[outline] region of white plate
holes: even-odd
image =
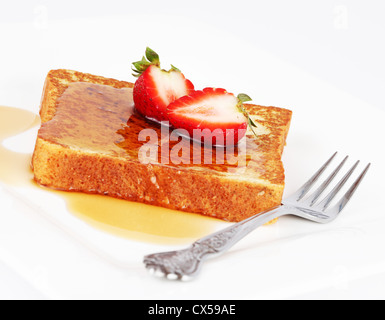
[[[243,52],[252,52],[255,63],[239,78],[239,70],[231,70],[227,61],[240,61],[242,53],[220,41],[214,44],[206,25],[196,29],[204,47],[223,53],[210,70],[210,79],[195,77],[197,87],[208,86],[206,82],[217,83],[236,92],[245,91],[254,97],[256,103],[290,108],[295,113],[283,158],[286,170],[286,195],[295,190],[335,151],[339,151],[339,160],[348,153],[351,157],[349,164],[361,158],[360,170],[368,162],[372,162],[372,167],[362,185],[339,219],[329,225],[320,225],[291,217],[281,218],[277,224],[261,228],[239,243],[226,254],[206,263],[199,277],[191,282],[170,282],[149,276],[141,262],[145,254],[176,247],[133,241],[117,237],[95,229],[69,213],[60,199],[30,188],[2,186],[0,192],[0,260],[46,298],[167,299],[226,299],[289,298],[385,298],[385,253],[382,248],[385,241],[384,225],[385,219],[382,205],[384,173],[384,154],[382,147],[384,112],[369,105],[311,76],[251,45],[243,44]],[[193,74],[198,67],[197,61],[204,61],[206,52],[196,48],[188,52],[189,59],[179,58],[178,67],[183,63],[185,73]],[[36,132],[32,130],[22,139],[15,139],[6,145],[29,153],[32,149]],[[130,27],[139,21],[133,20],[108,21],[115,30]],[[163,56],[173,58],[173,50],[154,40]],[[172,23],[158,23],[161,29],[175,36]],[[231,35],[212,29],[220,39],[231,39]],[[55,32],[67,32],[66,26],[60,24],[54,27]],[[220,74],[226,64],[229,75]],[[181,39],[181,45],[187,46],[189,41]],[[145,47],[143,40],[138,42],[138,46]],[[105,55],[112,53],[106,49]]]
[[[380,207],[381,184],[383,156],[380,150],[369,147],[362,135],[366,132],[379,137],[381,114],[355,112],[350,103],[349,122],[339,124],[337,119],[345,116],[344,112],[335,113],[329,124],[337,123],[339,128],[326,130],[321,124],[300,119],[302,111],[296,111],[284,157],[287,174],[287,194],[298,186],[335,150],[341,150],[341,156],[349,152],[354,160],[361,155],[364,162],[373,161],[373,167],[356,195],[338,220],[329,225],[319,225],[291,217],[281,218],[277,224],[259,229],[236,246],[227,254],[206,264],[199,278],[189,283],[173,283],[153,278],[146,273],[142,263],[143,255],[161,250],[168,250],[179,247],[152,244],[124,239],[95,229],[67,211],[64,201],[55,195],[35,188],[3,186],[1,193],[0,235],[2,240],[0,253],[2,260],[17,271],[48,298],[113,298],[242,298],[291,297],[322,289],[332,290],[336,294],[349,294],[350,286],[371,276],[382,275],[385,270],[385,255],[381,247],[385,240],[383,229],[383,211]],[[32,130],[20,137],[5,141],[5,145],[21,151],[28,146],[21,145],[35,138],[36,130]],[[359,295],[372,295],[383,294],[381,285]],[[317,118],[323,123],[328,120],[325,110]],[[347,135],[349,139],[344,142],[340,135]],[[363,126],[369,120],[372,128]]]

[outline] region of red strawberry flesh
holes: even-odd
[[[135,84],[133,93],[135,106],[140,113],[153,120],[160,121],[167,121],[167,107],[170,103],[183,96],[187,95],[193,91],[194,87],[192,83],[184,77],[182,73],[173,70],[169,71],[165,71],[156,66],[150,65],[146,70],[138,79]]]
[[[239,101],[237,97],[223,89],[207,88],[201,91],[195,91],[189,95],[184,96],[170,104],[167,109],[170,122],[175,128],[179,128],[187,130],[192,138],[194,134],[194,130],[201,129],[199,130],[209,129],[212,133],[217,132],[222,132],[224,139],[223,143],[226,144],[231,141],[235,144],[244,136],[247,128],[247,120],[243,113],[238,109]],[[218,141],[213,137],[214,145]]]

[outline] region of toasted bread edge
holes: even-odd
[[[103,194],[127,200],[135,201],[193,213],[197,213],[233,222],[237,222],[275,206],[281,203],[284,186],[284,174],[283,167],[280,157],[282,153],[289,128],[291,116],[291,111],[283,109],[285,113],[285,123],[280,124],[283,131],[277,144],[278,153],[274,162],[280,175],[279,179],[275,182],[262,181],[258,183],[252,179],[240,179],[217,176],[202,173],[198,174],[192,170],[177,170],[173,168],[129,162],[121,159],[99,154],[83,152],[46,141],[38,136],[32,161],[35,179],[37,183],[55,189],[76,191],[90,193]],[[58,99],[66,89],[71,82],[88,82],[112,86],[116,88],[133,87],[132,83],[62,69],[50,71],[46,79],[40,109],[42,123],[49,121],[54,117],[58,103]]]

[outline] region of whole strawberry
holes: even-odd
[[[136,109],[143,115],[148,118],[159,122],[164,121],[168,121],[167,108],[169,104],[181,97],[189,94],[194,91],[194,86],[189,80],[185,78],[181,71],[173,66],[167,71],[160,68],[160,62],[158,54],[151,49],[147,47],[144,57],[139,61],[133,63],[133,75],[138,78],[134,85],[133,96]]]

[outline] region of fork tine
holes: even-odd
[[[370,163],[369,163],[360,175],[345,194],[340,201],[336,204],[332,210],[335,214],[337,214],[343,210],[343,209],[352,197],[354,193],[355,192],[365,176],[371,165]]]
[[[331,158],[311,177],[301,188],[297,190],[293,196],[295,201],[298,201],[302,199],[307,193],[314,184],[329,165],[338,153],[336,151]]]
[[[343,160],[338,166],[329,176],[322,184],[306,201],[306,203],[310,206],[312,206],[318,199],[324,191],[329,185],[343,166],[348,158],[348,156],[346,156]]]
[[[357,161],[353,166],[345,175],[339,182],[332,190],[317,206],[322,211],[326,210],[330,203],[335,197],[340,190],[345,184],[351,175],[358,165],[360,161]]]

